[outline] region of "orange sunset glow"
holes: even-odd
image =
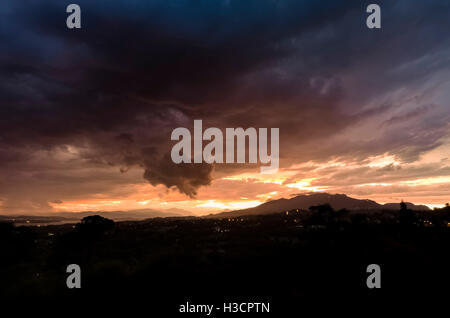
[[[371,158],[363,163],[354,163],[334,161],[323,163],[308,162],[281,169],[278,173],[270,175],[263,175],[258,171],[233,174],[215,179],[210,186],[202,188],[194,199],[189,199],[175,189],[168,189],[163,186],[152,186],[145,182],[123,186],[111,188],[109,193],[100,193],[93,195],[88,199],[83,199],[83,196],[62,202],[49,203],[54,211],[104,211],[133,210],[149,208],[160,210],[164,210],[176,208],[184,210],[193,215],[203,215],[220,211],[242,209],[253,207],[272,199],[287,198],[296,194],[314,192],[345,193],[356,198],[371,199],[380,203],[395,202],[405,199],[431,207],[442,207],[448,198],[446,191],[450,182],[450,176],[423,177],[421,174],[404,176],[407,170],[413,172],[421,167],[429,167],[433,165],[431,158],[422,160],[421,164],[404,164],[397,162],[393,156],[385,155]],[[346,182],[342,182],[342,178],[333,178],[334,175],[354,171],[364,171],[364,174],[351,178]],[[443,158],[434,157],[434,164],[439,164]],[[300,179],[296,176],[301,173],[309,177]],[[115,174],[115,169],[111,169],[111,174]],[[388,169],[387,173],[379,173]]]

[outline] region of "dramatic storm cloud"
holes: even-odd
[[[26,211],[47,211],[71,201],[70,208],[80,209],[91,200],[110,201],[154,199],[188,201],[195,197],[204,200],[260,200],[293,193],[289,191],[330,190],[385,200],[411,197],[422,203],[436,203],[450,192],[438,193],[435,183],[423,181],[439,177],[446,183],[450,180],[449,162],[450,38],[449,1],[382,1],[382,29],[372,31],[365,26],[367,1],[285,1],[281,0],[213,1],[162,0],[158,1],[77,1],[82,9],[82,29],[66,29],[66,3],[57,0],[29,1],[4,0],[0,5],[0,175],[0,209],[5,212]],[[205,127],[280,127],[280,173],[269,180],[256,175],[258,169],[250,165],[174,165],[170,159],[170,132],[177,127],[192,128],[194,119],[202,119]],[[174,198],[165,188],[174,189],[183,194]],[[423,180],[420,186],[406,181]],[[147,184],[146,193],[136,189]]]

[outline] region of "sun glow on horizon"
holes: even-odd
[[[197,206],[195,207],[210,208],[214,208],[226,210],[231,210],[244,209],[254,207],[264,202],[258,200],[248,201],[239,201],[225,202],[221,202],[214,200],[208,200],[207,202],[195,205]]]
[[[314,178],[312,178],[308,179],[303,179],[299,181],[285,185],[290,188],[295,188],[299,190],[311,192],[315,192],[326,191],[327,189],[326,187],[318,186],[311,186],[311,182],[316,179]]]

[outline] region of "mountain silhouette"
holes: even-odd
[[[131,220],[141,220],[149,218],[164,217],[168,217],[189,216],[193,214],[188,211],[174,208],[174,209],[159,210],[151,209],[140,209],[121,211],[97,211],[75,212],[63,212],[55,213],[55,215],[61,216],[66,218],[77,219],[81,219],[88,216],[97,215],[101,215],[108,218],[116,221]]]
[[[310,193],[308,194],[302,194],[289,199],[282,198],[282,199],[268,201],[256,207],[238,210],[211,215],[211,217],[230,217],[246,215],[262,215],[275,213],[295,209],[309,209],[309,207],[328,203],[336,210],[342,209],[353,210],[380,210],[384,209],[389,210],[398,210],[400,206],[399,203],[388,203],[383,205],[371,200],[365,199],[364,200],[352,198],[344,194],[314,193]],[[412,210],[430,210],[427,206],[413,204],[408,202],[407,207]]]
[[[154,218],[177,217],[188,217],[193,216],[191,212],[182,209],[174,208],[169,209],[160,210],[150,209],[140,209],[121,211],[96,211],[74,212],[55,212],[50,215],[29,215],[25,214],[21,215],[0,215],[0,222],[13,222],[17,224],[52,224],[75,223],[80,222],[83,218],[96,215],[99,215],[115,221],[135,221]]]

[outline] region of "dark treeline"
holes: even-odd
[[[413,298],[438,300],[448,288],[448,250],[450,235],[450,207],[428,211],[410,211],[402,204],[397,211],[336,211],[329,205],[311,206],[310,211],[292,210],[261,216],[244,216],[218,219],[206,218],[159,218],[136,222],[114,222],[99,216],[85,217],[81,223],[38,227],[17,227],[10,223],[0,223],[0,250],[2,254],[0,292],[1,299],[50,301],[78,299],[82,301],[89,299],[117,300],[123,304],[129,302],[157,306],[169,303],[167,310],[177,311],[176,304],[190,300],[202,303],[241,299],[252,301],[271,301],[279,311],[298,310],[297,305],[308,306],[311,300],[321,302],[336,300],[342,303],[359,302],[408,301]],[[382,289],[371,290],[366,287],[366,266],[373,263],[382,267]],[[79,264],[82,270],[82,289],[76,290],[66,288],[66,267],[70,264]]]

